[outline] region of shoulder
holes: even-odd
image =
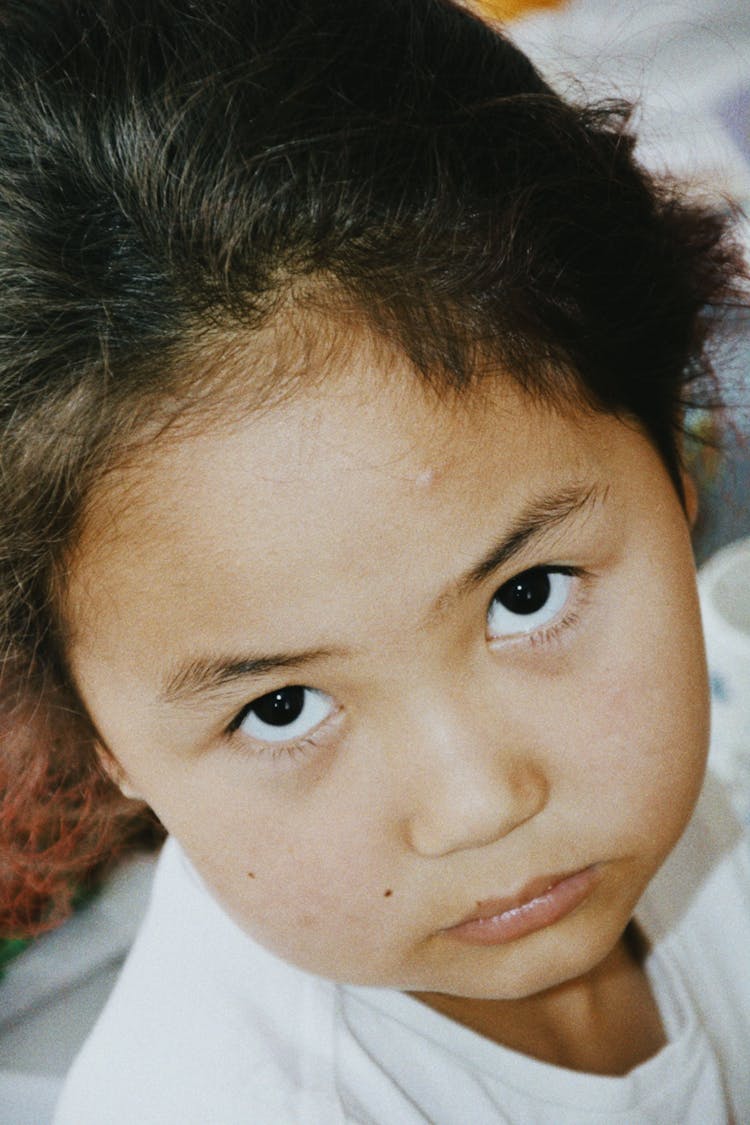
[[[248,1121],[275,1123],[298,1120],[297,1104],[304,1093],[299,1075],[312,1048],[308,1027],[316,1027],[315,1052],[333,1054],[325,1033],[333,1001],[328,984],[279,961],[242,933],[203,887],[177,846],[170,840],[159,863],[150,908],[120,978],[94,1030],[68,1076],[56,1113],[55,1125],[201,1125],[210,1120],[227,1125]]]

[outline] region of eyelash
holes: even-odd
[[[303,760],[311,750],[318,748],[318,744],[314,738],[309,736],[294,742],[284,743],[268,743],[257,746],[239,738],[237,730],[233,734],[236,744],[236,750],[247,757],[268,759],[272,763],[283,759],[292,762]]]
[[[563,641],[563,634],[577,626],[580,621],[580,613],[576,610],[572,610],[557,622],[540,630],[538,634],[531,634],[526,640],[530,647],[539,648],[550,647]]]
[[[533,649],[543,649],[563,642],[568,631],[573,629],[580,623],[582,611],[587,601],[594,576],[591,572],[575,566],[553,565],[540,565],[526,569],[542,571],[548,574],[562,574],[575,579],[575,586],[562,615],[549,623],[527,633],[521,632],[509,635],[505,638],[487,639],[492,649],[496,649],[526,645]]]
[[[326,740],[329,725],[341,714],[341,708],[336,708],[309,733],[299,738],[288,741],[268,742],[254,742],[248,736],[243,737],[240,727],[248,713],[260,697],[256,697],[242,708],[232,720],[226,730],[225,735],[233,745],[233,749],[249,757],[268,759],[273,762],[283,759],[294,761],[303,759],[309,751],[319,748]]]
[[[534,567],[529,569],[544,571],[549,574],[561,574],[575,578],[575,590],[569,601],[572,603],[558,619],[527,633],[520,632],[505,639],[491,639],[487,642],[495,649],[521,645],[526,645],[533,649],[545,649],[563,641],[566,633],[576,627],[581,619],[581,611],[588,597],[592,574],[578,567],[549,565]],[[330,734],[328,729],[341,713],[341,708],[337,708],[309,733],[296,740],[275,742],[254,743],[248,738],[242,738],[239,728],[250,710],[260,697],[256,697],[238,712],[226,729],[226,737],[231,741],[234,750],[249,757],[267,759],[273,763],[282,760],[291,763],[305,759],[310,751],[317,749],[326,741]],[[503,584],[495,589],[490,605]]]

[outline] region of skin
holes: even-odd
[[[240,415],[228,405],[225,424],[160,440],[141,461],[110,475],[95,497],[73,566],[67,608],[71,631],[70,665],[115,777],[150,803],[231,915],[258,941],[292,963],[332,979],[402,988],[485,1035],[559,1065],[619,1074],[660,1047],[664,1037],[645,974],[622,937],[639,898],[683,831],[699,792],[706,756],[708,695],[688,521],[660,458],[637,428],[609,416],[534,404],[505,377],[457,401],[431,399],[402,361],[364,345],[330,363],[326,378],[263,413]],[[533,880],[592,867],[598,875],[585,901],[558,922],[499,946],[465,945],[448,931],[488,899],[516,895]],[[245,710],[252,701],[289,684],[316,689],[308,713],[321,722],[294,744],[261,741]],[[494,595],[510,578],[538,566],[574,569],[555,578],[557,592],[532,629],[524,616],[505,613]],[[557,496],[557,512],[507,560],[469,584],[460,582],[542,497]],[[318,654],[297,664],[234,675],[190,694],[184,670],[210,658],[236,662],[309,650]],[[582,501],[562,516],[561,491]],[[166,698],[170,677],[183,694]]]

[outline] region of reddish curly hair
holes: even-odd
[[[54,687],[32,702],[30,692],[11,689],[6,672],[5,697],[13,692],[17,703],[4,713],[0,735],[0,789],[3,795],[0,834],[0,910],[3,937],[32,936],[54,927],[67,917],[76,898],[94,888],[121,856],[136,847],[154,847],[163,836],[159,823],[147,807],[126,799],[108,777],[94,752],[92,738],[74,710],[59,699],[60,691]]]

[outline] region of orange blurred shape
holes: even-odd
[[[493,19],[501,20],[507,20],[524,14],[535,9],[560,7],[566,0],[472,0],[472,4],[477,10]]]

